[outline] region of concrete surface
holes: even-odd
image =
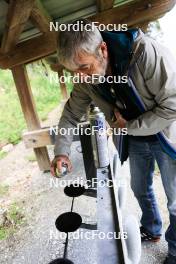
[[[49,173],[41,173],[38,169],[34,169],[30,185],[26,191],[25,202],[27,222],[18,232],[5,241],[0,241],[0,264],[46,264],[50,261],[63,255],[64,244],[64,239],[57,237],[58,233],[54,225],[56,217],[62,213],[70,210],[71,204],[71,198],[65,196],[61,187],[52,187],[50,181],[51,177]],[[76,264],[96,264],[96,248],[95,241],[89,240],[70,240],[69,243],[68,256]],[[143,244],[142,251],[142,256],[140,264],[157,264],[162,263],[167,253],[167,246],[163,238],[158,244]],[[74,211],[79,213],[82,217],[84,222],[96,222],[96,199],[84,196],[81,197],[76,199],[74,205]],[[125,212],[126,216],[131,213],[135,215],[139,222],[141,213],[136,201],[130,189],[129,184],[130,178],[128,164],[127,162],[121,169],[120,174],[127,179],[128,187],[128,194],[126,208]],[[85,177],[83,167],[82,154],[78,153],[76,148],[80,143],[76,142],[72,144],[72,159],[74,170],[72,174],[68,176],[66,176],[68,180],[78,177]],[[154,183],[158,200],[164,222],[164,230],[169,222],[168,221],[165,196],[164,195],[160,177],[158,173],[155,177]]]

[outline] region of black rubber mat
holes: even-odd
[[[68,233],[69,232],[73,232],[77,230],[81,225],[82,223],[82,219],[80,215],[74,212],[67,212],[62,214],[56,219],[56,220],[55,224],[57,229],[62,232]]]
[[[67,196],[72,197],[77,197],[82,195],[85,191],[86,190],[85,187],[80,185],[76,186],[75,186],[71,184],[70,186],[66,186],[64,189],[64,192]]]

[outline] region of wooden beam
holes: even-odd
[[[145,0],[141,1],[137,0],[139,1],[132,2],[100,13],[94,16],[88,18],[93,21],[98,21],[105,24],[112,23],[116,24],[123,23],[128,24],[129,27],[135,26],[151,21],[155,20],[160,17],[173,8],[176,3],[176,0]],[[7,68],[11,68],[16,65],[28,63],[43,57],[47,56],[56,52],[56,36],[51,32],[46,35],[31,39],[17,45],[14,50],[6,55],[0,55],[0,68],[6,69]]]
[[[19,39],[19,37],[21,33],[24,28],[25,24],[29,17],[35,0],[20,0],[16,1],[12,0],[9,3],[8,9],[4,34],[2,39],[1,50],[2,53],[6,53],[15,46]]]
[[[52,20],[52,19],[48,14],[39,0],[37,0],[34,5],[31,13],[30,18],[31,22],[43,33],[49,32],[50,28],[50,23]]]
[[[131,2],[124,5],[118,6],[112,9],[99,13],[95,15],[88,18],[92,21],[97,21],[101,23],[108,24],[108,23],[117,24],[124,24],[122,23],[128,24],[129,27],[138,24],[143,23],[146,21],[153,21],[160,17],[173,8],[176,3],[176,0],[159,0],[161,1],[155,0],[136,0],[138,1]]]
[[[141,23],[133,26],[133,27],[142,29],[143,32],[147,32],[148,24],[149,26],[150,21],[146,21],[143,23]]]
[[[45,146],[54,144],[54,140],[50,135],[50,128],[48,127],[46,128],[40,129],[32,131],[28,131],[23,133],[23,140],[26,148],[37,148]]]
[[[27,73],[25,66],[21,65],[13,68],[12,71],[13,76],[20,101],[24,116],[25,119],[29,130],[39,129],[40,127],[40,123],[36,110],[29,81]],[[40,148],[34,149],[40,169],[44,171],[49,170],[50,166],[50,162],[48,154],[47,149],[46,147],[44,147]]]
[[[97,8],[98,12],[103,12],[101,11],[107,10],[113,8],[113,6],[114,0],[96,0],[97,4]]]
[[[54,131],[57,131],[57,126],[53,126],[54,129],[52,131],[52,128],[48,127],[39,129],[32,131],[30,131],[23,133],[23,140],[26,148],[39,148],[48,145],[54,145],[55,143],[55,136]],[[77,141],[79,140],[79,136],[75,135],[73,138],[73,141]]]
[[[7,54],[1,54],[0,57],[0,68],[5,69],[14,67],[21,64],[25,64],[39,59],[52,54],[56,52],[56,34],[52,32],[51,33],[45,34],[42,35],[17,44],[15,48],[10,52]]]

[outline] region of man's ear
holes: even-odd
[[[103,58],[107,59],[106,58],[108,57],[108,53],[107,46],[106,42],[102,41],[104,42],[101,42],[100,46],[100,50],[103,56]]]

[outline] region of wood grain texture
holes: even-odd
[[[9,68],[13,68],[13,67],[21,64],[25,64],[39,59],[52,54],[56,52],[56,37],[55,33],[51,32],[52,33],[44,34],[39,36],[17,44],[15,48],[7,54],[1,54],[0,57],[0,68],[5,69]]]
[[[109,23],[118,24],[122,24],[124,23],[129,25],[127,26],[132,26],[138,24],[143,23],[146,21],[153,21],[160,17],[164,14],[172,9],[176,3],[176,0],[159,0],[161,1],[155,0],[136,0],[136,1],[128,3],[124,5],[115,7],[115,8],[99,13],[95,15],[88,18],[92,21],[97,21],[101,23],[107,24]]]
[[[50,127],[47,127],[43,128],[31,131],[25,132],[23,134],[23,140],[26,148],[37,148],[42,147],[48,145],[54,145],[55,143],[55,137],[54,132],[50,131]],[[73,141],[77,141],[79,140],[79,136],[78,135],[74,135],[73,137]],[[58,126],[53,126],[56,131],[57,131],[56,128]],[[58,128],[58,132],[59,134],[59,130]]]
[[[38,0],[37,0],[34,5],[31,13],[30,18],[31,22],[43,33],[49,32],[50,28],[50,23],[52,20],[52,19],[44,8],[40,1]]]
[[[103,12],[101,11],[107,10],[113,8],[113,6],[114,0],[96,0],[97,6],[98,13],[99,12]]]
[[[12,71],[13,76],[18,94],[20,101],[25,120],[26,120],[27,126],[29,130],[41,129],[40,128],[40,122],[37,113],[32,93],[27,73],[26,68],[25,66],[21,65],[13,68]],[[43,148],[38,148],[34,149],[34,151],[36,155],[39,167],[42,171],[49,170],[50,166],[50,162],[47,149],[46,147],[41,147]]]
[[[139,0],[105,11],[93,16],[89,17],[90,20],[95,21],[106,24],[110,23],[115,24],[126,24],[130,27],[144,25],[163,16],[164,14],[172,9],[176,3],[176,0],[142,0],[144,1]],[[52,54],[56,52],[57,47],[56,38],[56,34],[52,32],[37,37],[23,42],[18,44],[12,51],[5,55],[0,52],[0,68],[4,69],[13,67],[16,65],[28,63],[41,58]]]
[[[1,46],[1,51],[2,53],[6,53],[14,47],[18,41],[20,35],[23,30],[32,10],[34,3],[35,0],[10,0],[9,3],[8,10],[6,18],[6,23]]]

